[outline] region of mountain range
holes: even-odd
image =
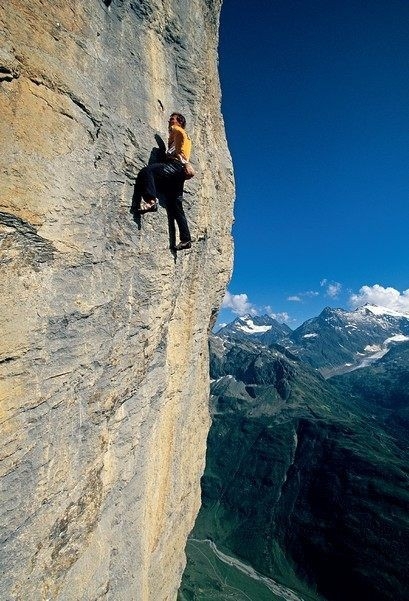
[[[266,345],[278,343],[319,371],[326,377],[350,371],[369,364],[382,356],[395,344],[409,340],[409,315],[374,305],[365,305],[353,311],[326,307],[319,316],[308,320],[294,330],[266,315],[261,317],[248,316],[240,317],[217,332],[218,337],[234,340],[252,339]]]
[[[328,308],[292,332],[265,316],[240,318],[210,338],[211,399],[212,425],[209,435],[206,469],[202,482],[202,506],[187,548],[188,562],[179,594],[180,601],[239,599],[267,600],[344,601],[348,599],[379,601],[408,601],[409,522],[408,518],[409,496],[409,364],[408,317],[368,305],[352,312]]]

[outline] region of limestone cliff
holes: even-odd
[[[208,425],[208,332],[230,274],[232,258],[231,223],[234,190],[231,163],[224,136],[217,68],[217,43],[220,0],[14,0],[0,5],[0,64],[1,164],[0,229],[1,289],[0,336],[1,505],[0,514],[1,565],[0,598],[4,600],[174,600],[184,565],[184,545],[200,503],[199,479],[203,469]],[[129,212],[135,176],[157,145],[155,135],[165,137],[168,114],[176,109],[186,115],[193,144],[197,176],[186,185],[186,212],[194,240],[192,250],[174,256],[170,251],[167,217],[163,207],[135,222]]]

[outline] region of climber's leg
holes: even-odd
[[[173,214],[179,230],[179,235],[181,243],[191,243],[191,236],[188,225],[183,206],[183,196],[181,195],[173,199]]]

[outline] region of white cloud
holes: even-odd
[[[255,308],[249,300],[247,294],[244,293],[235,295],[232,294],[227,290],[225,296],[223,300],[222,308],[229,309],[234,313],[240,316],[247,314],[256,315],[257,313]]]
[[[336,283],[329,284],[326,291],[326,294],[332,298],[336,298],[339,294],[341,290],[342,286],[341,284],[336,282]]]
[[[303,298],[310,298],[314,297],[319,296],[319,292],[310,290],[307,291],[301,292],[300,292],[294,295],[292,295],[288,297],[287,298],[288,301],[297,302],[303,302]]]
[[[362,286],[357,294],[352,294],[350,298],[350,303],[352,307],[355,307],[363,305],[367,303],[380,306],[402,312],[409,313],[409,289],[400,292],[392,287],[384,287],[378,284],[371,286],[366,285]]]
[[[271,316],[279,322],[281,323],[288,322],[290,319],[290,317],[288,313],[286,312],[282,312]]]
[[[223,309],[230,309],[235,314],[239,316],[243,316],[247,314],[253,316],[266,314],[280,322],[287,322],[290,318],[287,312],[274,312],[270,306],[257,307],[250,302],[246,293],[234,295],[227,291],[226,291],[222,306]]]
[[[290,317],[288,313],[286,312],[280,312],[278,313],[274,312],[270,306],[265,306],[262,312],[265,313],[271,317],[279,322],[285,322],[289,321]]]
[[[325,292],[326,296],[328,296],[332,298],[337,298],[340,292],[341,292],[342,286],[339,282],[332,282],[325,278],[325,279],[321,280],[320,285],[321,287],[325,287],[326,288]]]

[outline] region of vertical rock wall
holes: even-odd
[[[199,479],[203,469],[208,425],[208,332],[231,271],[233,178],[220,110],[220,94],[217,70],[217,41],[220,0],[13,0],[0,4],[0,126],[1,130],[0,227],[0,421],[1,425],[0,598],[6,600],[174,600],[184,564],[184,545],[200,503]],[[169,233],[165,208],[143,216],[138,225],[129,213],[135,175],[157,146],[156,133],[166,139],[167,115],[176,109],[186,115],[193,142],[197,176],[186,185],[186,212],[194,240],[192,250],[174,256],[169,249]]]

